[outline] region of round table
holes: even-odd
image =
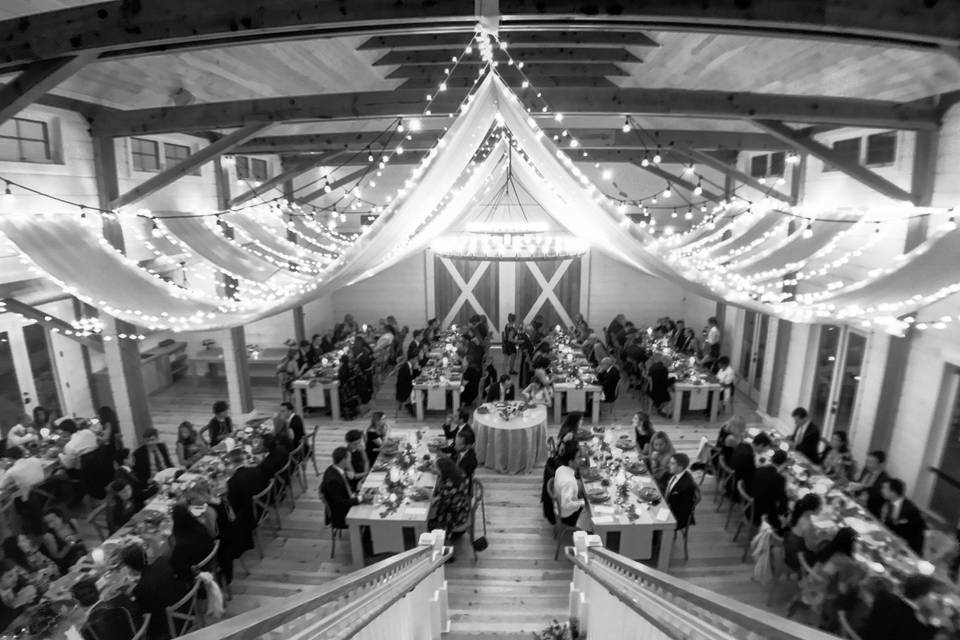
[[[512,474],[528,472],[546,457],[547,421],[547,410],[545,406],[539,405],[514,415],[508,420],[501,419],[497,408],[491,405],[483,405],[490,409],[489,413],[474,412],[474,429],[476,436],[476,451],[478,462],[487,468],[501,473]]]

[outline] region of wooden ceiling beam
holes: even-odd
[[[659,43],[640,31],[632,30],[618,31],[614,28],[602,31],[584,31],[568,27],[557,30],[537,30],[500,29],[500,38],[513,46],[592,47],[660,47]],[[361,43],[357,50],[392,49],[390,50],[421,50],[464,48],[469,42],[469,36],[462,33],[427,33],[374,36]]]
[[[783,123],[778,121],[753,118],[752,122],[774,136],[790,144],[799,151],[812,155],[873,190],[892,199],[909,202],[914,202],[914,196],[910,193],[857,162],[851,162],[841,158],[830,148]]]
[[[543,63],[527,66],[523,69],[523,74],[532,78],[532,74],[543,76],[561,75],[566,76],[586,75],[591,76],[627,76],[631,74],[615,63],[600,61],[579,61],[560,63]],[[437,84],[445,79],[444,68],[432,65],[408,64],[403,64],[386,75],[387,79],[429,78]],[[458,68],[450,79],[464,77],[472,83],[477,78],[476,67],[471,67],[470,72],[466,73]],[[503,77],[520,76],[520,71],[505,65],[500,65],[497,70]]]
[[[937,105],[847,98],[674,89],[600,88],[590,91],[574,88],[557,88],[550,91],[550,103],[555,112],[605,115],[662,115],[743,119],[758,118],[791,122],[845,124],[851,126],[908,129],[936,129],[939,125],[942,110]],[[93,117],[92,127],[96,135],[128,136],[136,134],[182,132],[237,127],[258,123],[335,120],[355,120],[361,118],[419,116],[423,113],[425,93],[418,90],[388,91],[292,96],[120,111],[107,117]],[[462,92],[449,90],[438,97],[432,108],[434,113],[452,113],[457,110]],[[523,101],[534,100],[535,90],[521,90],[518,95]]]
[[[704,164],[762,193],[793,205],[797,204],[793,197],[759,181],[751,176],[739,170],[734,164],[725,162],[710,154],[694,149],[677,149],[677,151],[685,155],[695,162]]]
[[[228,152],[238,145],[252,138],[270,126],[263,124],[253,124],[245,126],[202,148],[175,165],[162,171],[141,184],[111,201],[109,208],[114,209],[132,204],[165,187],[199,167],[224,153]]]
[[[615,89],[618,85],[613,81],[605,76],[573,75],[542,75],[536,71],[526,72],[526,77],[532,85],[542,89],[567,88],[588,89]],[[397,87],[400,90],[416,89],[422,92],[428,90],[436,90],[443,76],[434,78],[409,78]],[[469,90],[474,84],[475,78],[459,75],[445,82],[449,90]],[[518,91],[522,85],[522,81],[518,74],[502,74],[507,85]]]
[[[274,42],[329,37],[449,32],[472,33],[477,22],[472,3],[453,0],[402,3],[391,0],[270,0],[166,0],[162,2],[136,2],[111,0],[0,21],[0,71],[16,70],[34,61],[95,52],[103,59],[259,42]],[[644,30],[648,29],[747,34],[876,43],[884,45],[955,50],[960,44],[960,15],[951,2],[908,3],[903,0],[773,0],[723,3],[668,0],[646,0],[642,3],[608,3],[618,11],[601,14],[596,4],[585,5],[582,0],[500,0],[501,29],[604,31]]]
[[[676,175],[663,169],[662,167],[651,163],[645,166],[641,163],[634,163],[643,170],[653,175],[663,179],[670,184],[681,188],[692,194],[698,185],[689,181],[681,175]],[[701,185],[702,191],[701,197],[706,200],[718,201],[722,199],[722,196],[716,194]]]
[[[5,298],[0,303],[0,307],[7,311],[35,321],[39,324],[62,335],[66,338],[99,352],[103,352],[103,342],[101,336],[97,335],[81,336],[76,334],[76,328],[68,322],[21,301],[14,298]]]
[[[40,60],[29,65],[12,80],[0,88],[0,124],[5,122],[49,92],[49,91],[74,74],[95,58],[94,54],[82,54],[46,60]]]
[[[592,47],[588,48],[568,47],[519,47],[509,46],[509,54],[516,59],[530,65],[550,63],[558,64],[579,62],[642,63],[642,59],[627,49]],[[464,52],[463,46],[455,49],[435,50],[389,51],[374,62],[373,66],[398,65],[429,65],[449,68],[453,63],[452,59],[462,56]],[[459,66],[479,67],[487,64],[477,56],[468,56],[459,62]],[[505,56],[501,53],[496,59],[505,61]]]
[[[229,203],[231,207],[244,203],[266,193],[272,188],[280,186],[285,182],[293,179],[311,170],[326,164],[331,160],[341,155],[343,151],[333,151],[319,154],[310,158],[294,162],[291,167],[270,178],[258,186],[247,191],[231,199]],[[233,150],[237,153],[242,153],[241,149],[238,147]]]

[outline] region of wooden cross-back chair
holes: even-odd
[[[252,506],[255,525],[253,531],[255,544],[261,557],[264,558],[263,548],[260,536],[261,527],[265,525],[271,514],[276,518],[278,532],[280,528],[280,522],[279,511],[275,504],[274,498],[275,494],[275,484],[272,478],[267,487],[262,491],[252,496]]]
[[[199,578],[195,578],[192,588],[177,602],[166,608],[166,613],[170,637],[175,638],[204,626],[204,616],[200,602],[200,588],[203,584]]]

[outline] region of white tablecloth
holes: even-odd
[[[547,418],[547,407],[539,406],[527,410],[507,421],[502,420],[498,415],[496,409],[487,405],[491,411],[486,414],[474,412],[474,428],[476,435],[476,451],[479,463],[497,472],[511,474],[528,472],[546,458]]]

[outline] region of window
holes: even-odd
[[[751,158],[750,176],[755,177],[765,177],[767,174],[768,155],[758,155]]]
[[[133,168],[135,171],[148,172],[160,172],[159,145],[156,141],[138,138],[131,138],[131,155]]]
[[[770,176],[781,177],[784,175],[785,161],[785,152],[776,152],[776,153],[753,156],[750,162],[750,177],[763,178]]]
[[[237,156],[236,161],[237,179],[263,182],[269,178],[268,164],[266,160],[244,156]]]
[[[860,160],[861,138],[853,138],[835,141],[832,146],[832,148],[838,159],[855,164],[859,164]],[[823,172],[833,171],[836,169],[827,163],[824,163]]]
[[[47,163],[53,162],[48,126],[45,122],[14,117],[0,125],[0,160]]]
[[[770,154],[769,159],[768,175],[781,177],[784,176],[785,170],[785,152],[777,152]]]
[[[869,135],[866,139],[866,165],[888,165],[894,163],[896,155],[897,133],[893,131]]]
[[[169,168],[175,166],[191,155],[191,150],[189,146],[170,143],[164,143],[165,168]],[[188,173],[197,176],[201,175],[200,167],[198,167]]]

